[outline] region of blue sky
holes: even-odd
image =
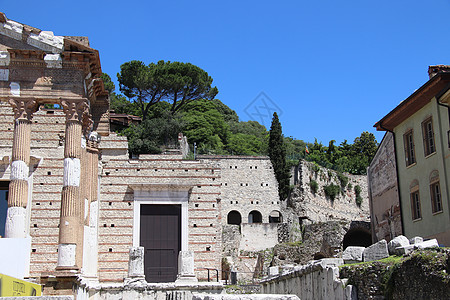
[[[376,132],[372,125],[428,80],[427,67],[434,64],[450,64],[450,47],[448,14],[450,10],[450,0],[343,1],[327,0],[305,1],[140,1],[83,1],[23,1],[0,0],[0,9],[9,19],[61,35],[88,36],[92,47],[100,51],[102,69],[114,79],[122,63],[132,60],[141,60],[147,63],[163,60],[190,62],[206,70],[219,90],[218,98],[237,112],[241,120],[255,119],[270,127],[270,119],[265,112],[264,101],[269,108],[277,108],[285,135],[311,142],[316,138],[326,144],[332,139],[340,143],[345,139],[352,141],[364,131],[374,132],[379,142],[384,134]],[[256,108],[263,117],[254,116]]]

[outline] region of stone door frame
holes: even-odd
[[[192,186],[177,185],[160,185],[156,184],[152,185],[146,184],[134,184],[129,186],[134,190],[134,199],[133,212],[134,216],[133,221],[133,247],[137,247],[140,246],[140,219],[141,205],[150,205],[159,204],[166,205],[168,204],[181,205],[181,251],[188,251],[188,205],[190,193],[192,189]]]

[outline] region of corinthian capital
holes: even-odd
[[[81,122],[85,120],[90,117],[89,110],[89,104],[87,100],[85,99],[64,99],[60,101],[63,108],[64,113],[66,114],[66,120],[69,121],[76,121]]]
[[[32,118],[32,114],[37,111],[37,110],[39,106],[36,100],[32,99],[14,98],[15,99],[10,99],[9,102],[13,109],[14,115],[14,116],[16,120],[21,119],[30,121]]]

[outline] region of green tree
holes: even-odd
[[[198,153],[202,153],[206,154],[210,153],[217,154],[225,154],[225,145],[227,144],[229,133],[229,128],[224,119],[224,116],[217,110],[215,102],[207,100],[199,100],[187,104],[180,112],[181,117],[185,125],[183,129],[183,132],[186,136],[190,144],[196,143],[197,145]]]
[[[115,85],[112,81],[110,76],[106,73],[102,73],[101,77],[103,81],[105,88],[109,93],[110,99],[110,109],[116,113],[119,113],[132,115],[141,116],[140,110],[136,104],[127,100],[127,98],[122,95],[115,93]]]
[[[129,144],[129,152],[137,154],[157,154],[162,152],[164,148],[173,148],[177,146],[178,140],[178,133],[181,132],[183,125],[183,120],[178,116],[173,116],[168,109],[164,109],[164,105],[155,105],[150,111],[151,118],[148,118],[137,125],[133,125],[123,131],[123,133],[127,136]]]
[[[211,86],[213,80],[206,71],[192,64],[179,62],[161,61],[157,63],[150,63],[147,67],[143,62],[134,60],[121,65],[121,70],[117,75],[121,92],[134,101],[139,106],[143,120],[147,118],[150,107],[161,101],[165,101],[171,104],[170,110],[173,115],[185,105],[193,101],[203,99],[211,100],[217,95],[218,89]]]
[[[281,201],[282,200],[286,199],[289,193],[289,182],[290,174],[286,162],[286,151],[283,139],[281,123],[279,122],[278,115],[274,112],[270,131],[269,136],[269,140],[268,153],[274,169],[275,176],[278,182],[278,190]]]

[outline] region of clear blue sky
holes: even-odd
[[[376,133],[372,125],[428,80],[427,67],[433,64],[450,64],[449,14],[450,0],[340,1],[333,0],[301,1],[134,1],[83,1],[23,1],[0,0],[0,10],[10,19],[61,35],[88,36],[92,47],[99,50],[103,70],[115,79],[122,63],[132,60],[141,60],[147,63],[163,60],[190,62],[204,69],[212,76],[219,91],[217,98],[236,111],[243,121],[249,120],[248,112],[253,108],[261,108],[261,100],[273,107],[278,107],[284,134],[309,142],[316,138],[326,144],[333,138],[339,143],[346,139],[352,142],[363,131],[374,132],[379,142],[384,133]],[[270,119],[265,116],[263,123],[270,127]],[[251,119],[261,120],[252,115]]]

